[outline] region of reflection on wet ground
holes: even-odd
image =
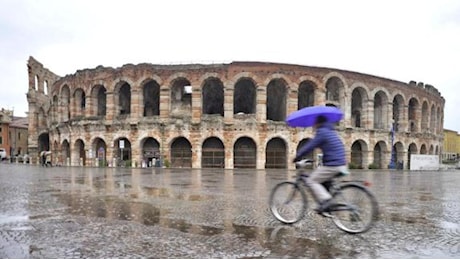
[[[273,218],[268,209],[267,201],[271,189],[276,183],[289,179],[292,173],[284,170],[198,170],[182,169],[46,168],[4,164],[0,170],[2,197],[0,219],[0,256],[4,258],[414,258],[458,258],[460,254],[460,211],[457,188],[460,181],[460,171],[443,172],[355,171],[350,178],[370,180],[373,184],[372,189],[379,201],[380,216],[374,227],[368,233],[357,235],[348,235],[337,229],[329,219],[314,214],[312,200],[305,219],[293,225],[282,225]]]

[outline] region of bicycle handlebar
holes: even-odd
[[[314,162],[314,160],[310,159],[302,159],[302,160],[295,162],[296,168],[300,168],[302,169],[307,167],[308,166],[313,164]]]

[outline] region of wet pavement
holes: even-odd
[[[374,185],[370,188],[378,198],[380,213],[379,218],[372,229],[365,234],[350,235],[338,230],[330,220],[313,213],[312,203],[304,219],[291,226],[281,224],[270,215],[267,202],[270,190],[276,183],[290,178],[293,173],[285,170],[214,170],[166,169],[150,168],[146,169],[58,167],[46,168],[28,165],[0,163],[0,258],[7,258],[460,258],[460,170],[438,172],[364,171],[354,171],[350,178],[370,180]]]

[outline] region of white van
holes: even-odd
[[[4,160],[8,158],[7,157],[6,150],[4,148],[0,148],[0,160]]]

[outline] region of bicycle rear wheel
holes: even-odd
[[[378,205],[375,196],[365,187],[356,183],[349,183],[342,185],[339,191],[333,195],[333,201],[330,212],[334,224],[340,229],[351,234],[362,233],[368,231],[371,227],[378,214]]]
[[[269,200],[270,211],[276,219],[286,224],[291,224],[299,221],[304,215],[306,211],[307,207],[307,199],[304,190],[299,187],[295,182],[283,182],[278,184],[272,189]]]

